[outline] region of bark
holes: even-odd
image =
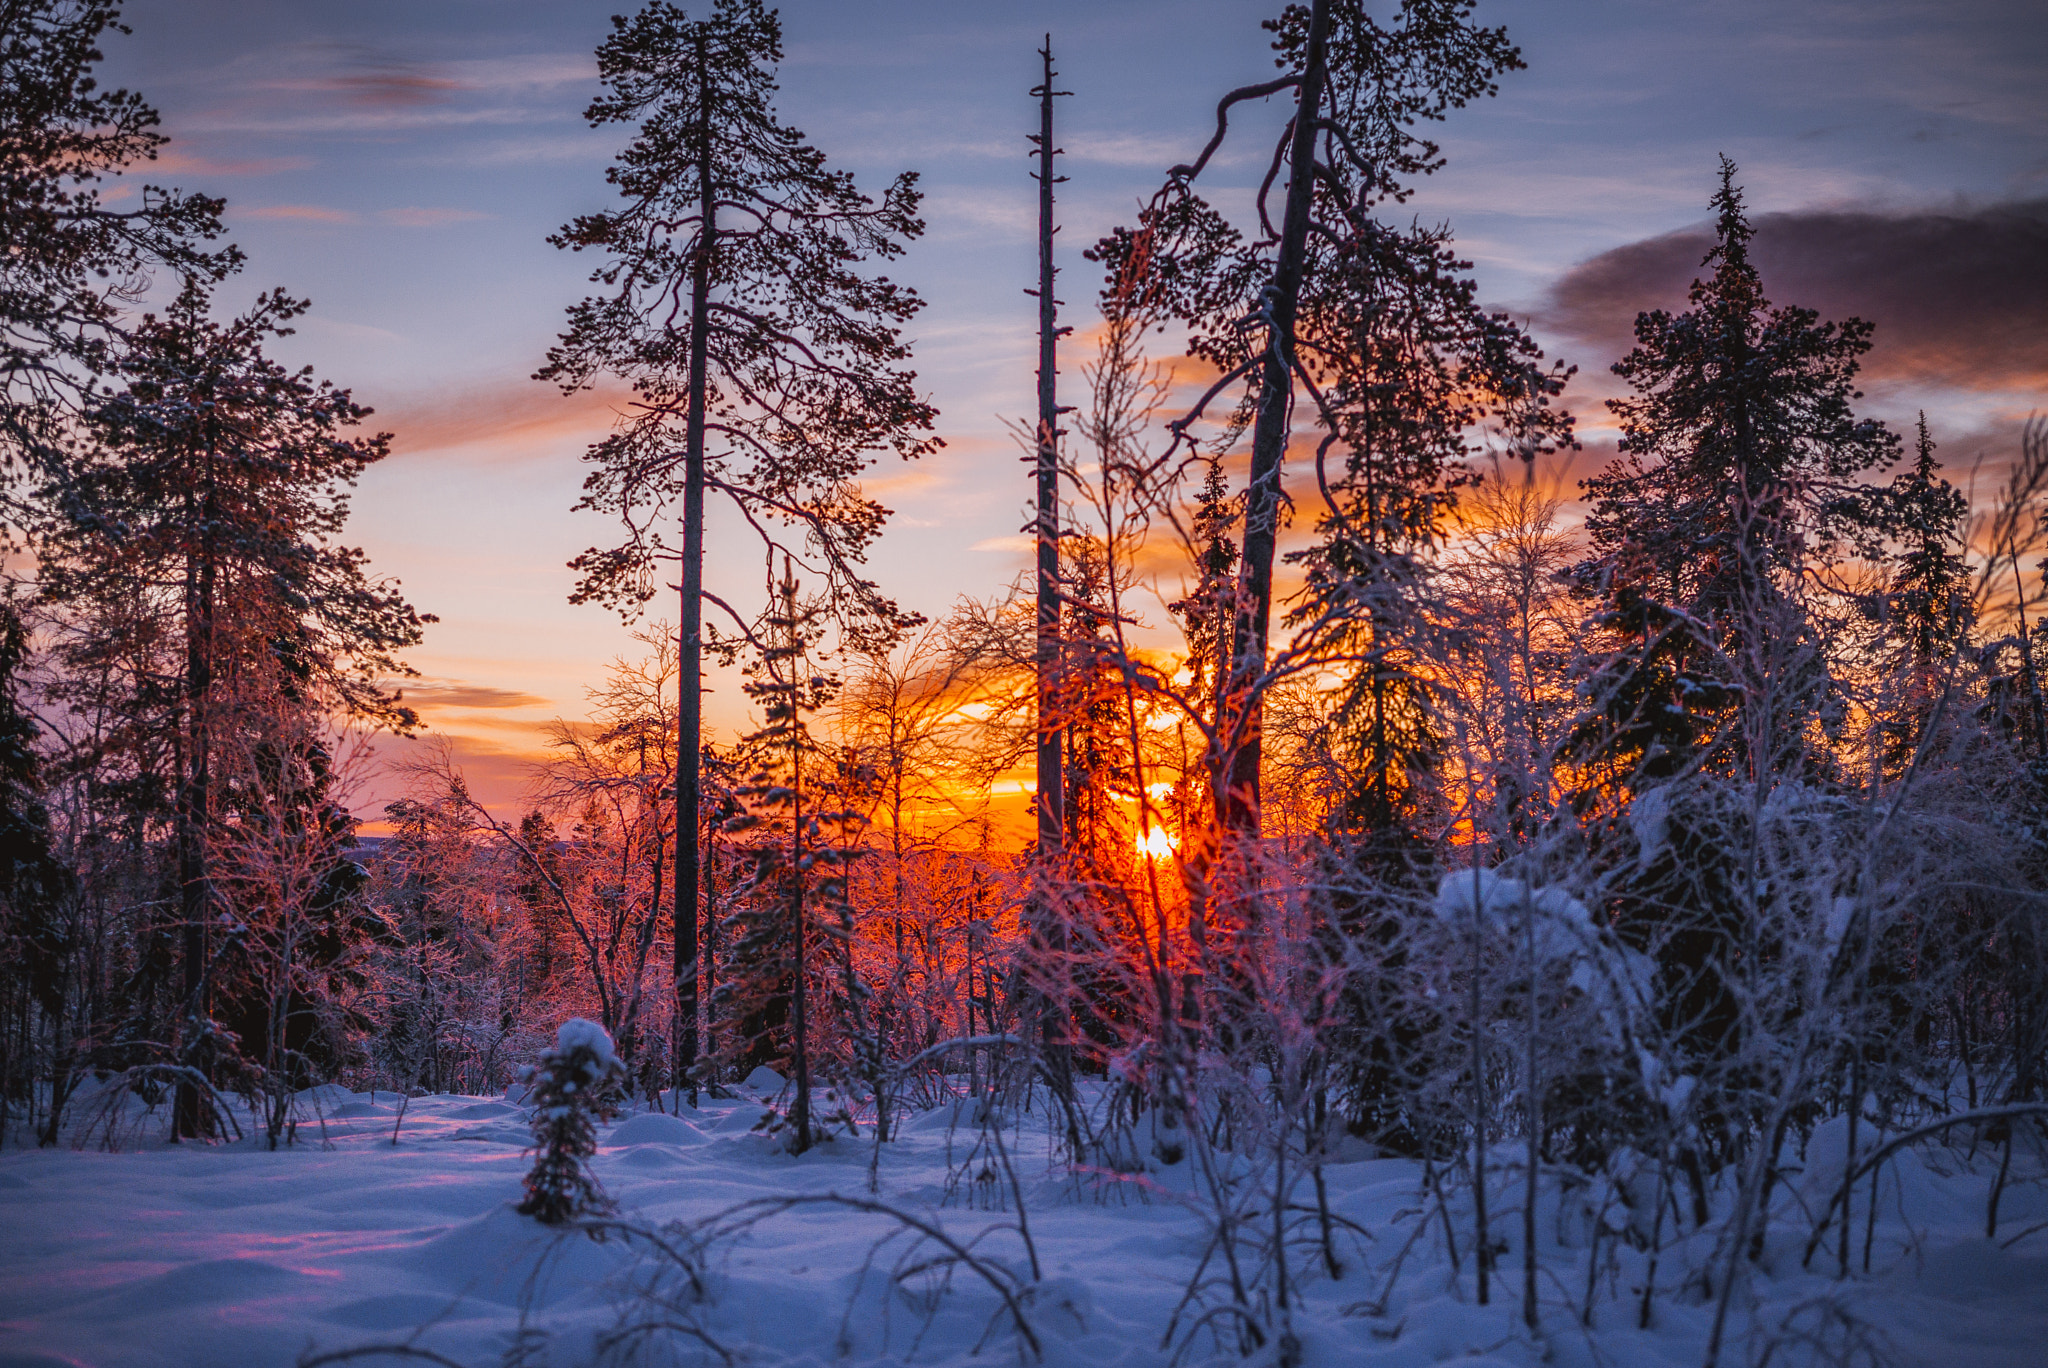
[[[1282,488],[1281,477],[1291,409],[1295,324],[1304,272],[1312,203],[1314,144],[1326,76],[1329,0],[1314,0],[1307,51],[1290,145],[1290,180],[1274,275],[1266,293],[1268,339],[1256,417],[1246,505],[1244,541],[1226,697],[1229,713],[1223,729],[1225,752],[1216,798],[1222,827],[1241,837],[1256,837],[1260,831],[1261,678],[1266,666],[1272,607],[1272,580]]]
[[[699,1051],[698,961],[699,835],[701,802],[703,517],[711,255],[714,248],[716,197],[712,179],[708,74],[700,74],[700,130],[698,172],[702,221],[697,251],[692,262],[688,408],[687,412],[678,673],[679,684],[675,898],[673,915],[676,1087],[688,1089],[692,1106],[698,1102],[696,1067]],[[699,31],[698,71],[708,73],[705,40]]]
[[[1058,419],[1056,348],[1059,335],[1053,250],[1055,186],[1053,113],[1054,73],[1049,34],[1041,54],[1043,66],[1037,146],[1039,193],[1039,332],[1035,531],[1037,584],[1035,661],[1037,696],[1036,790],[1037,852],[1041,875],[1031,910],[1042,982],[1034,986],[1047,1074],[1071,1118],[1071,1047],[1064,982],[1068,947],[1064,920],[1052,906],[1049,882],[1063,849],[1064,801],[1063,729],[1059,724],[1061,675],[1059,557]]]

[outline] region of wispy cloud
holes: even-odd
[[[352,103],[380,107],[408,107],[445,102],[453,93],[467,88],[462,82],[401,68],[338,75],[308,80],[275,83],[275,88],[299,91],[324,91],[336,93]]]
[[[237,60],[208,84],[214,89],[234,92],[208,110],[185,116],[181,127],[191,131],[277,134],[300,133],[379,133],[481,124],[550,122],[575,118],[574,101],[564,101],[558,88],[594,78],[595,61],[589,54],[541,53],[427,63],[371,45],[323,40],[252,52]]]
[[[131,174],[146,179],[159,174],[216,177],[252,177],[310,168],[316,164],[312,158],[303,156],[215,159],[175,149],[162,152],[152,161],[137,166]]]
[[[973,544],[970,549],[979,552],[1023,553],[1032,551],[1036,544],[1031,537],[1019,534],[984,539]]]
[[[244,217],[266,220],[287,220],[331,224],[354,224],[361,220],[352,212],[324,206],[293,204],[241,207],[234,211]]]
[[[382,221],[396,226],[412,228],[438,228],[458,223],[487,219],[494,216],[478,211],[450,208],[402,207],[381,211],[378,216]]]
[[[550,386],[526,380],[510,380],[454,392],[404,396],[379,403],[376,424],[396,432],[395,449],[402,454],[464,452],[500,459],[509,451],[542,451],[553,457],[566,445],[579,445],[595,439],[610,428],[630,396],[622,391],[582,391],[566,396]]]

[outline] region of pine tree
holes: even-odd
[[[11,0],[0,7],[0,476],[29,486],[7,488],[9,522],[28,516],[39,485],[60,498],[67,482],[78,419],[90,395],[91,377],[112,371],[124,348],[123,312],[135,304],[157,268],[212,282],[235,270],[242,256],[232,247],[210,252],[202,244],[220,233],[221,200],[145,185],[139,197],[116,210],[102,183],[153,160],[166,139],[154,130],[159,116],[137,93],[100,89],[93,74],[105,33],[124,33],[116,0]]]
[[[529,1072],[532,1135],[538,1155],[524,1182],[526,1196],[516,1210],[553,1226],[581,1216],[609,1212],[613,1204],[587,1166],[596,1153],[596,1122],[613,1115],[611,1092],[627,1074],[604,1027],[582,1018],[572,1018],[559,1028],[555,1044]]]
[[[1176,167],[1135,228],[1117,230],[1091,253],[1109,268],[1116,307],[1153,311],[1189,324],[1192,350],[1224,374],[1202,406],[1244,380],[1237,418],[1253,431],[1220,743],[1219,823],[1242,836],[1258,833],[1262,697],[1269,685],[1269,643],[1283,465],[1296,393],[1304,394],[1322,432],[1315,465],[1328,497],[1321,549],[1310,558],[1318,604],[1307,615],[1324,627],[1364,620],[1382,579],[1398,585],[1404,574],[1391,561],[1431,535],[1464,427],[1484,416],[1489,395],[1536,401],[1558,391],[1563,377],[1536,367],[1537,350],[1511,322],[1479,313],[1439,230],[1394,228],[1374,217],[1375,208],[1407,198],[1411,182],[1443,164],[1437,148],[1416,127],[1493,92],[1495,76],[1522,64],[1503,30],[1473,27],[1468,0],[1407,0],[1388,26],[1353,7],[1315,0],[1269,21],[1282,77],[1231,92],[1220,102],[1217,133],[1194,163]],[[1230,109],[1285,90],[1297,106],[1255,204],[1262,233],[1250,243],[1192,187],[1226,137]],[[1539,424],[1542,440],[1567,430],[1559,414],[1547,414]],[[1279,213],[1269,199],[1283,165],[1289,172]],[[1183,436],[1200,409],[1174,426]]]
[[[1896,777],[1913,755],[1957,657],[1971,637],[1976,615],[1970,572],[1964,553],[1968,507],[1965,497],[1940,476],[1924,412],[1918,418],[1913,466],[1893,479],[1889,515],[1901,543],[1892,556],[1893,573],[1877,604],[1888,648],[1879,658],[1879,668],[1897,695],[1889,716],[1880,720],[1882,759],[1887,775]]]
[[[1722,769],[1745,760],[1767,765],[1801,750],[1806,729],[1828,706],[1829,681],[1803,605],[1812,592],[1809,575],[1850,548],[1874,555],[1885,524],[1883,493],[1860,479],[1895,459],[1898,439],[1880,423],[1854,416],[1854,379],[1872,329],[1862,320],[1823,324],[1812,309],[1771,306],[1748,250],[1752,234],[1733,162],[1722,159],[1715,242],[1702,263],[1712,274],[1693,283],[1688,312],[1639,314],[1635,348],[1613,367],[1636,393],[1609,403],[1621,426],[1620,459],[1584,485],[1593,509],[1586,522],[1595,554],[1575,571],[1582,585],[1609,601],[1605,623],[1621,643],[1596,687],[1595,707],[1611,715],[1623,697],[1639,710],[1585,733],[1593,754],[1617,769],[1643,763],[1670,773],[1694,763]],[[1672,688],[1637,677],[1642,671],[1665,672]]]
[[[825,566],[828,593],[856,635],[892,635],[904,615],[860,574],[860,560],[888,514],[853,483],[878,447],[912,458],[934,451],[933,408],[915,392],[900,327],[924,304],[905,286],[855,270],[867,258],[890,258],[923,231],[913,173],[900,175],[876,204],[774,114],[774,67],[782,57],[781,19],[756,0],[717,0],[710,17],[692,20],[667,0],[654,0],[633,17],[615,16],[597,63],[608,92],[590,104],[591,125],[638,122],[636,137],[607,174],[628,205],[574,220],[551,243],[607,256],[591,277],[605,292],[577,304],[540,377],[575,390],[606,374],[633,382],[633,411],[613,435],[592,447],[582,507],[620,515],[630,536],[622,547],[588,551],[572,563],[584,576],[575,598],[605,602],[632,614],[652,595],[657,562],[674,557],[683,569],[676,830],[697,831],[700,796],[702,612],[707,490],[729,499],[773,547],[781,542],[773,524],[789,525]],[[692,841],[676,852],[676,1012],[683,1025],[678,1084],[696,1060],[698,853]],[[656,513],[682,505],[680,542],[652,525]]]
[[[885,640],[907,619],[859,570],[887,512],[855,484],[876,449],[911,458],[934,451],[933,408],[917,397],[900,328],[923,304],[908,287],[857,270],[866,259],[896,257],[922,230],[914,174],[901,174],[876,203],[773,112],[774,68],[783,55],[780,19],[756,0],[716,0],[708,17],[694,20],[666,0],[655,0],[630,19],[620,16],[597,56],[606,91],[586,112],[593,126],[636,123],[636,136],[607,175],[627,202],[621,209],[580,217],[551,239],[557,246],[605,255],[591,279],[604,290],[578,304],[540,376],[573,391],[608,373],[630,381],[636,399],[616,433],[590,450],[583,508],[619,515],[629,532],[625,544],[579,556],[577,601],[604,601],[632,614],[651,596],[659,561],[680,559],[681,593],[677,832],[699,830],[704,496],[719,493],[774,547],[787,526],[825,568],[827,595],[856,638]],[[675,878],[678,1017],[685,1025],[679,1082],[695,1061],[699,852],[684,842]],[[654,518],[680,503],[680,539],[664,534]]]
[[[175,775],[174,819],[182,967],[179,1052],[186,1062],[204,1061],[230,1044],[210,1012],[214,922],[226,908],[213,849],[217,827],[232,810],[232,785],[246,778],[251,735],[280,701],[305,713],[333,710],[405,730],[417,720],[383,682],[410,673],[396,653],[418,641],[424,621],[390,584],[371,578],[361,551],[334,543],[348,516],[348,487],[388,450],[388,436],[347,436],[368,413],[347,392],[271,361],[263,347],[308,306],[279,292],[264,294],[246,313],[224,324],[211,320],[206,288],[191,281],[163,314],[143,316],[120,363],[122,387],[97,398],[89,415],[92,444],[73,461],[61,513],[46,518],[39,535],[43,597],[55,607],[137,604],[165,625],[159,641],[172,687],[137,698],[143,724],[168,737]],[[196,1135],[202,1118],[188,1089],[178,1114],[180,1135]],[[77,645],[87,659],[102,645],[88,638]],[[294,767],[322,763],[301,749]]]

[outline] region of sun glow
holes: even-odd
[[[1180,844],[1179,839],[1164,829],[1153,825],[1135,839],[1135,846],[1140,853],[1153,860],[1163,860],[1171,858]]]

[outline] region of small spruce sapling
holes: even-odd
[[[625,1076],[625,1067],[616,1055],[610,1034],[601,1026],[584,1018],[572,1018],[559,1028],[555,1047],[543,1053],[539,1063],[523,1072],[531,1085],[532,1131],[538,1158],[525,1180],[526,1198],[516,1210],[548,1224],[560,1224],[580,1215],[610,1211],[612,1203],[585,1165],[596,1151],[596,1121],[612,1117],[611,1091]]]

